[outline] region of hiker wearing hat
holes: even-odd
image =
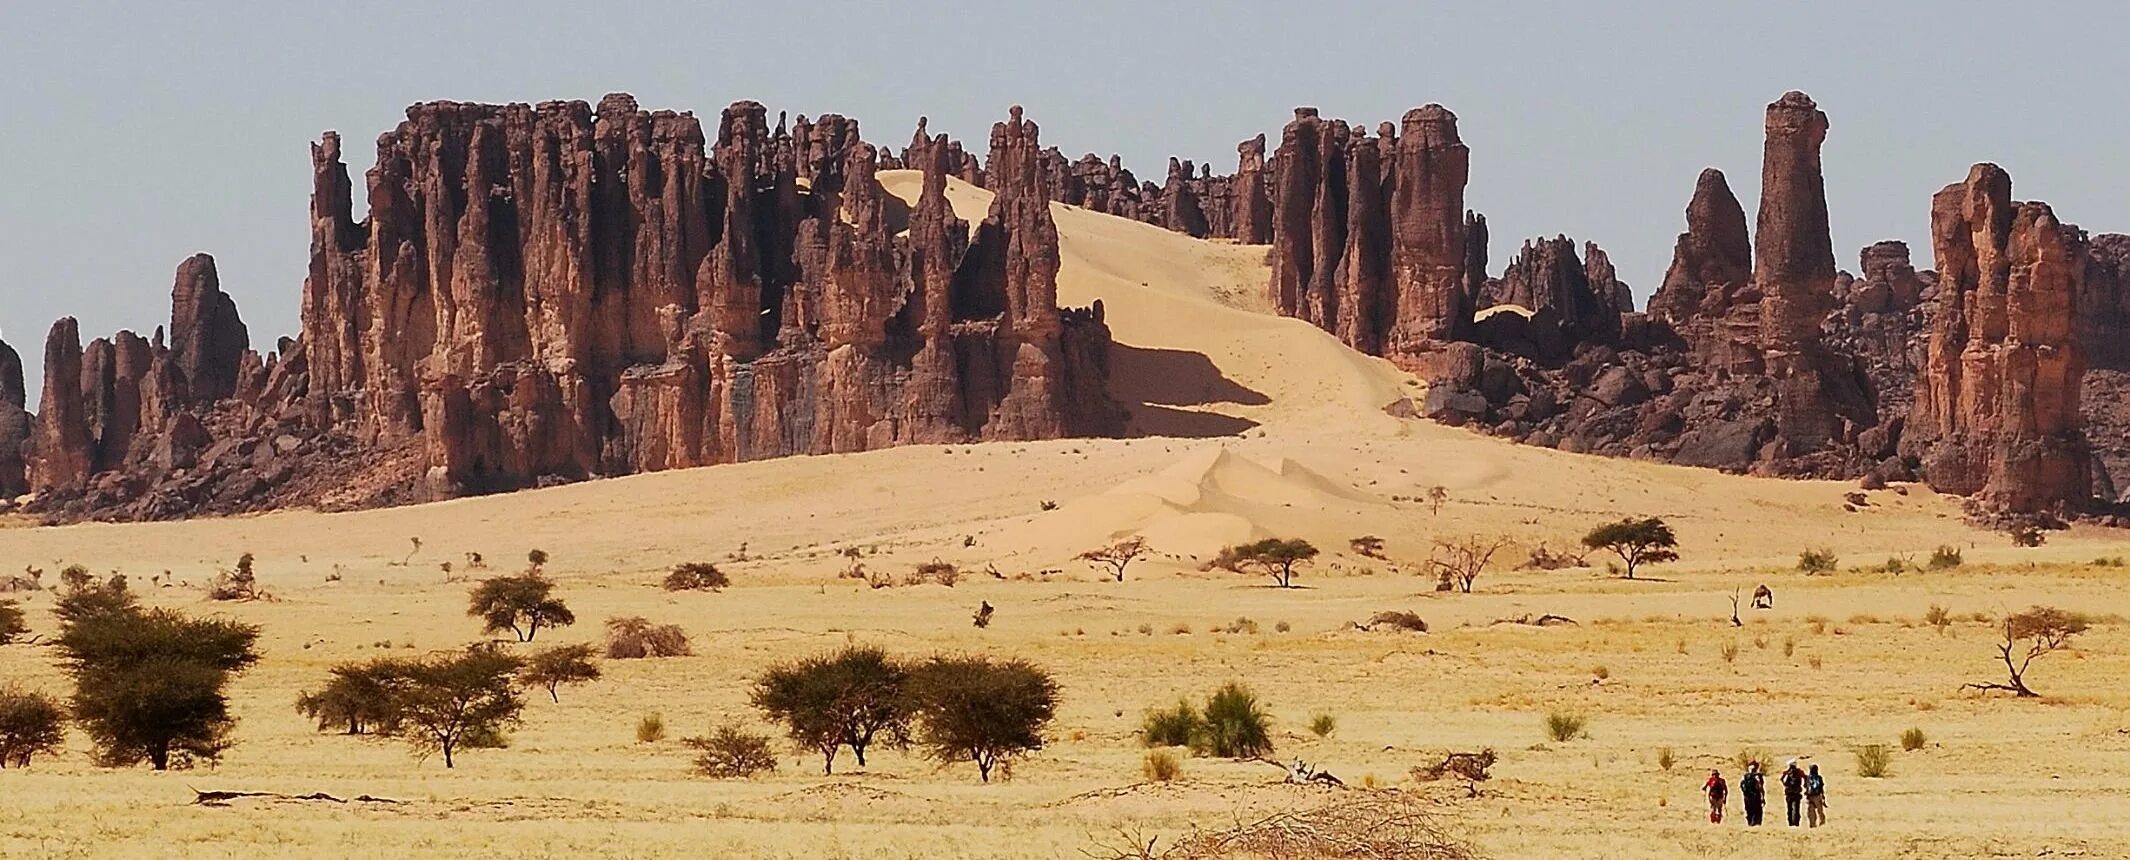
[[[1806,774],[1799,768],[1798,761],[1793,758],[1788,761],[1786,768],[1780,777],[1786,804],[1788,825],[1792,827],[1800,826],[1802,817],[1801,808],[1806,781]]]

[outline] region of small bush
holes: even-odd
[[[1796,566],[1797,570],[1809,574],[1821,574],[1833,572],[1838,566],[1838,558],[1829,548],[1810,548],[1800,553]]]
[[[935,559],[919,565],[906,580],[906,585],[921,585],[929,582],[952,587],[958,582],[960,571],[956,565],[939,559]]]
[[[1144,758],[1142,767],[1144,776],[1149,782],[1170,782],[1182,777],[1183,766],[1181,758],[1170,749],[1154,749],[1148,751]]]
[[[1291,631],[1291,625],[1285,619],[1275,623],[1275,631],[1279,633],[1286,633]]]
[[[1371,629],[1380,626],[1386,626],[1396,630],[1425,633],[1429,630],[1427,623],[1415,613],[1408,611],[1382,611],[1372,616],[1364,627]]]
[[[1149,710],[1143,718],[1140,733],[1142,743],[1148,747],[1189,746],[1202,729],[1203,721],[1195,707],[1188,700],[1179,700],[1173,708]]]
[[[1193,750],[1223,758],[1249,758],[1268,755],[1274,750],[1269,728],[1270,720],[1250,689],[1231,681],[1209,697],[1203,713],[1203,730],[1193,741]]]
[[[1215,631],[1231,634],[1239,634],[1254,635],[1259,632],[1259,624],[1252,619],[1245,617],[1240,617],[1227,625],[1214,628]]]
[[[1189,623],[1179,621],[1168,630],[1171,635],[1191,635],[1193,631]]]
[[[1585,735],[1586,719],[1583,715],[1571,712],[1553,712],[1548,714],[1545,720],[1546,736],[1557,742],[1567,742]]]
[[[1816,670],[1823,668],[1823,658],[1819,655],[1815,654],[1808,657],[1808,663],[1810,667]]]
[[[1610,678],[1609,669],[1603,665],[1593,666],[1591,672],[1592,676],[1598,680],[1605,680]]]
[[[2093,566],[2105,568],[2120,568],[2126,566],[2126,561],[2124,557],[2116,556],[2118,557],[2101,557],[2095,558],[2092,562]]]
[[[776,770],[778,762],[767,735],[744,731],[732,723],[720,726],[712,735],[684,738],[682,743],[699,751],[693,766],[697,773],[719,779],[749,778]]]
[[[667,591],[701,590],[720,591],[730,584],[728,576],[713,564],[704,562],[690,562],[677,565],[662,582],[663,589]]]
[[[1868,778],[1885,778],[1891,775],[1892,750],[1885,744],[1867,744],[1856,748],[1855,753],[1858,776]]]
[[[1783,642],[1783,653],[1786,658],[1794,655],[1796,646],[1794,637],[1789,636],[1785,636]]]
[[[1898,575],[1906,572],[1909,566],[1905,559],[1897,557],[1889,557],[1877,567],[1878,572],[1890,575]]]
[[[1335,716],[1327,713],[1320,713],[1313,716],[1308,727],[1310,732],[1319,738],[1326,738],[1336,730],[1337,722]]]
[[[1676,763],[1676,755],[1671,747],[1667,746],[1659,748],[1656,755],[1656,763],[1663,771],[1671,771]]]
[[[1963,563],[1962,549],[1949,545],[1940,545],[1935,549],[1927,562],[1926,567],[1931,570],[1940,570],[1960,567]]]
[[[617,617],[607,619],[606,653],[610,659],[631,659],[687,656],[693,653],[685,632],[677,625],[655,625],[644,617]]]
[[[666,735],[666,726],[661,713],[653,712],[641,716],[635,726],[635,737],[638,743],[656,743],[665,739]]]
[[[1900,737],[1900,743],[1903,751],[1914,751],[1922,749],[1928,742],[1925,734],[1919,727],[1911,727],[1903,732]]]
[[[1746,747],[1740,749],[1734,756],[1733,760],[1737,767],[1742,769],[1755,762],[1759,762],[1765,764],[1771,761],[1769,754],[1764,750],[1757,747]]]
[[[63,746],[65,713],[57,701],[44,695],[10,687],[0,688],[0,768],[26,768],[35,755],[55,752]]]
[[[1932,603],[1927,609],[1923,617],[1926,623],[1938,629],[1941,633],[1949,627],[1953,621],[1951,614],[1946,608]]]
[[[2015,546],[2029,548],[2042,546],[2046,541],[2047,535],[2040,525],[2033,523],[2020,523],[2010,527],[2007,531]]]
[[[0,600],[0,645],[6,645],[27,633],[27,626],[23,612],[14,600]]]
[[[224,601],[255,600],[261,597],[257,588],[253,569],[254,555],[245,551],[238,559],[235,571],[221,571],[210,581],[207,595],[211,600]]]
[[[1726,642],[1720,649],[1720,655],[1725,663],[1734,663],[1739,653],[1739,647],[1736,642]]]

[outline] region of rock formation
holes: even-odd
[[[1238,144],[1238,171],[1233,178],[1232,237],[1244,244],[1266,244],[1272,242],[1272,201],[1268,195],[1265,156],[1266,137],[1261,134]]]
[[[1731,374],[1756,374],[1761,372],[1759,291],[1753,280],[1753,250],[1743,210],[1719,169],[1702,170],[1686,212],[1687,231],[1678,235],[1672,262],[1663,282],[1647,302],[1648,312],[1682,336],[1704,368]]]
[[[81,347],[72,319],[55,326],[47,346],[47,384],[28,471],[39,509],[55,517],[153,518],[293,503],[362,506],[649,470],[905,444],[1109,434],[1121,431],[1122,412],[1107,395],[1109,334],[1100,308],[1057,308],[1058,237],[1047,206],[1053,179],[1034,124],[1020,115],[994,127],[987,170],[944,136],[917,140],[903,157],[925,173],[923,196],[903,227],[875,173],[883,158],[839,115],[770,124],[761,104],[740,101],[723,111],[713,145],[693,115],[641,110],[628,95],[600,101],[497,105],[438,102],[411,106],[404,123],[378,140],[378,162],[365,178],[369,217],[358,223],[338,135],[327,133],[313,148],[312,262],[304,290],[302,335],[266,358],[247,350],[247,332],[204,254],[179,268],[168,347],[125,333]],[[946,178],[958,172],[995,190],[991,213],[972,233],[945,201]]]
[[[2130,235],[2098,233],[2087,242],[2088,258],[2073,331],[2089,362],[2080,401],[2088,440],[2093,449],[2097,493],[2104,499],[2130,502]]]
[[[1271,298],[1276,309],[1323,327],[1354,347],[1424,372],[1443,362],[1442,347],[1471,335],[1472,324],[1464,186],[1468,176],[1469,152],[1457,135],[1455,115],[1437,104],[1409,110],[1398,129],[1385,124],[1374,139],[1340,121],[1325,121],[1314,108],[1298,108],[1282,134],[1273,193]]]
[[[1560,235],[1550,239],[1528,240],[1500,278],[1478,282],[1473,305],[1482,310],[1506,306],[1478,321],[1474,339],[1489,347],[1545,359],[1565,359],[1578,343],[1613,344],[1620,338],[1622,317],[1633,310],[1629,286],[1619,281],[1607,255],[1594,243],[1585,243],[1579,258],[1574,241]]]
[[[2092,490],[2090,457],[2081,427],[2080,398],[2085,359],[2071,322],[2088,264],[2082,233],[2059,222],[2046,204],[2011,200],[2011,178],[1994,164],[1977,164],[1964,182],[1948,186],[1932,199],[1932,236],[1939,280],[1925,372],[1918,377],[1914,411],[1902,443],[1921,460],[1925,478],[1940,491],[1977,496],[1984,504],[2014,511],[2047,511],[2085,504]]]
[[[26,410],[26,395],[23,367],[18,353],[4,341],[0,341],[0,506],[6,506],[16,497],[28,491],[29,486],[24,455],[33,430],[33,418]]]

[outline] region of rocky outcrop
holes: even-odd
[[[1161,223],[1170,230],[1203,239],[1209,235],[1206,211],[1200,205],[1201,192],[1211,177],[1200,178],[1193,175],[1194,165],[1189,161],[1170,158],[1167,177],[1161,196],[1162,204]]]
[[[2130,501],[2130,235],[2100,234],[2090,237],[2084,281],[2073,330],[2089,362],[2080,400],[2088,439],[2094,453],[2097,494],[2108,500]]]
[[[1976,496],[1985,505],[2023,513],[2079,507],[2092,497],[2091,459],[2081,427],[2080,400],[2085,361],[2072,321],[2088,263],[2082,233],[2059,222],[2046,204],[2012,201],[2010,176],[1993,164],[1977,164],[1965,182],[1946,187],[1932,201],[1932,235],[1939,280],[1925,372],[1918,377],[1914,411],[1902,446],[1921,461],[1925,478],[1940,491]]]
[[[1271,300],[1279,312],[1309,320],[1354,347],[1424,372],[1453,360],[1440,355],[1445,345],[1469,337],[1473,323],[1468,268],[1467,215],[1462,205],[1470,154],[1457,135],[1455,115],[1437,104],[1408,111],[1398,129],[1384,123],[1375,139],[1341,121],[1325,121],[1314,108],[1298,108],[1282,134],[1273,193]]]
[[[296,504],[357,507],[649,470],[906,444],[1116,434],[1123,414],[1107,394],[1109,336],[1100,308],[1057,308],[1058,239],[1049,209],[1053,164],[1019,109],[993,129],[987,170],[943,135],[916,140],[902,158],[926,174],[915,210],[891,200],[875,174],[885,159],[840,115],[769,122],[763,105],[738,101],[722,113],[713,143],[691,114],[642,111],[631,97],[613,94],[596,105],[422,103],[378,143],[378,162],[364,178],[369,217],[359,222],[337,134],[314,145],[313,241],[301,336],[263,357],[246,349],[247,333],[204,254],[179,269],[169,347],[125,333],[81,347],[71,319],[54,328],[31,472],[38,509],[55,518],[155,518]],[[946,203],[946,181],[957,173],[995,190],[990,215],[972,231]]]
[[[1567,359],[1576,344],[1616,344],[1621,336],[1622,317],[1633,310],[1629,286],[1619,280],[1608,256],[1594,243],[1585,243],[1580,257],[1574,242],[1563,235],[1548,239],[1528,240],[1500,278],[1484,280],[1477,285],[1474,306],[1482,310],[1474,332],[1476,341],[1492,348],[1542,359]]]
[[[1273,209],[1268,187],[1266,164],[1266,137],[1261,134],[1238,144],[1238,170],[1233,180],[1231,236],[1239,242],[1247,244],[1269,244],[1272,240]]]
[[[1687,231],[1678,235],[1671,264],[1662,284],[1648,300],[1648,313],[1674,330],[1684,340],[1704,367],[1730,374],[1758,374],[1762,367],[1759,353],[1760,295],[1753,279],[1753,250],[1743,210],[1719,169],[1702,170],[1686,211]]]
[[[33,418],[26,410],[26,394],[22,363],[19,354],[4,341],[0,341],[0,506],[6,505],[29,490],[28,474],[24,457],[33,429]]]

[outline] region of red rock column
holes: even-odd
[[[1407,112],[1401,123],[1390,212],[1392,240],[1392,281],[1396,296],[1396,315],[1386,349],[1394,358],[1427,353],[1444,342],[1468,339],[1472,326],[1471,298],[1467,293],[1463,270],[1466,255],[1464,191],[1469,175],[1469,150],[1458,135],[1455,114],[1440,105],[1432,104]]]

